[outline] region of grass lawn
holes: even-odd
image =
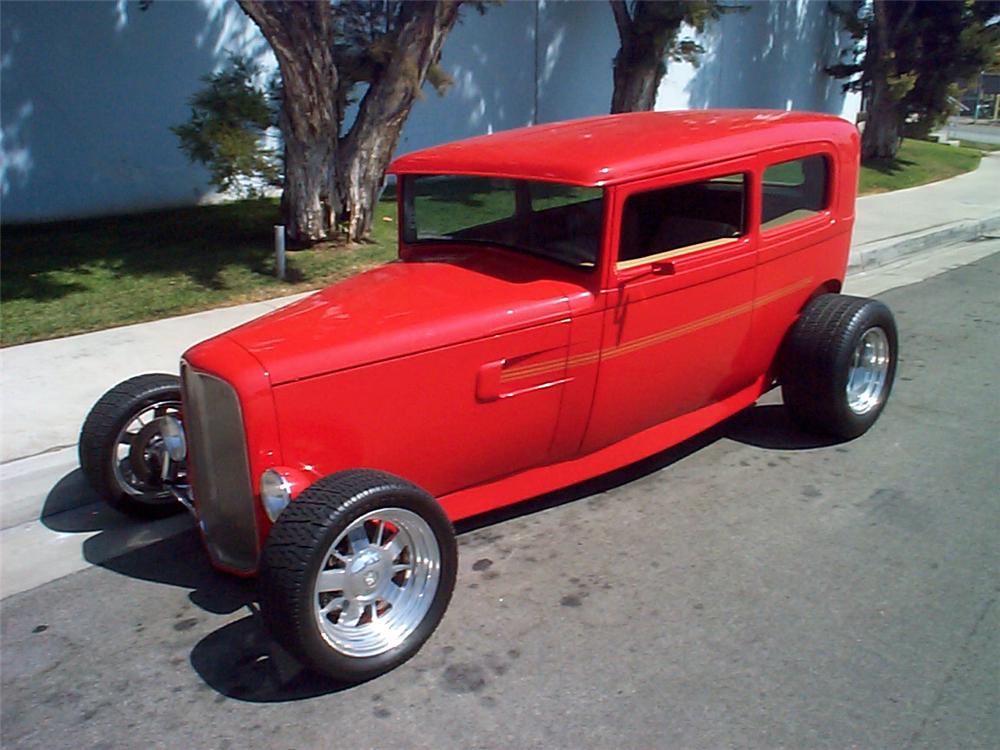
[[[941,180],[976,169],[982,156],[980,151],[968,148],[950,146],[921,140],[905,139],[898,152],[896,160],[891,162],[868,162],[862,165],[859,183],[859,195],[879,193],[911,187]]]
[[[1,227],[0,254],[3,272],[0,281],[0,342],[6,346],[105,328],[314,289],[396,257],[395,202],[387,199],[380,204],[375,217],[372,243],[345,249],[320,248],[287,252],[287,281],[281,282],[274,277],[273,226],[279,220],[278,203],[270,199],[87,220]]]
[[[1000,151],[1000,144],[988,143],[973,141],[960,140],[959,143],[961,147],[979,150],[989,152]]]

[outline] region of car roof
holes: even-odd
[[[700,163],[709,163],[778,147],[813,141],[847,142],[858,133],[854,125],[839,117],[816,113],[769,110],[690,110],[682,111],[631,113],[585,118],[510,130],[449,143],[405,154],[391,164],[388,171],[394,174],[463,174],[537,180],[588,186],[603,186],[633,180]]]

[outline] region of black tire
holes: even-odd
[[[836,294],[823,294],[810,301],[789,333],[783,348],[780,372],[784,402],[794,420],[805,429],[849,439],[865,433],[878,418],[889,396],[894,380],[898,355],[898,337],[894,318],[888,307],[876,300]],[[868,352],[880,364],[860,367],[866,360],[859,356]],[[878,373],[866,380],[864,376],[869,370]],[[875,356],[875,352],[882,352],[888,360]]]
[[[346,685],[365,681],[397,667],[414,655],[437,627],[450,601],[457,571],[457,548],[452,524],[436,500],[420,488],[400,478],[375,470],[352,470],[325,477],[305,490],[278,518],[265,543],[259,574],[259,591],[262,616],[276,640],[304,666]],[[372,513],[413,513],[432,531],[438,558],[436,587],[425,612],[400,642],[372,655],[357,655],[334,642],[331,630],[365,627],[364,617],[370,623],[384,603],[377,598],[363,608],[360,621],[342,626],[338,621],[348,609],[323,615],[320,610],[324,595],[328,606],[335,599],[347,602],[348,589],[336,589],[341,595],[317,593],[316,584],[320,571],[329,572],[337,566],[332,547],[351,529],[363,528],[371,550],[384,550],[372,536],[382,521],[370,518]],[[419,583],[415,565],[413,572],[404,573],[400,589]],[[350,539],[351,565],[340,563],[345,574],[360,556]],[[396,585],[396,579],[383,578],[377,586]],[[391,616],[391,605],[378,618]],[[390,568],[398,558],[389,554]],[[353,574],[361,577],[365,567]],[[399,613],[407,611],[401,604]]]
[[[119,454],[120,436],[141,414],[152,409],[179,413],[181,397],[179,377],[167,374],[146,374],[129,379],[117,385],[102,396],[90,411],[82,427],[79,440],[79,458],[82,471],[91,487],[112,507],[131,516],[147,519],[161,518],[181,512],[184,508],[164,486],[155,467],[144,461],[145,467],[134,465],[132,460],[123,460]],[[138,462],[145,452],[143,448],[135,457]]]

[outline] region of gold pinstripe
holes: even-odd
[[[542,362],[510,368],[501,374],[501,382],[507,382],[592,364],[600,360],[607,360],[635,352],[723,322],[769,304],[812,285],[812,276],[763,295],[756,299],[673,328],[645,336],[601,351],[597,350],[572,356],[567,359],[549,360]]]

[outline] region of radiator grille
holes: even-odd
[[[237,570],[249,571],[256,568],[259,556],[254,499],[241,410],[237,394],[231,386],[221,379],[198,371],[182,362],[183,409],[188,449],[189,473],[196,507],[209,552],[218,563]]]

